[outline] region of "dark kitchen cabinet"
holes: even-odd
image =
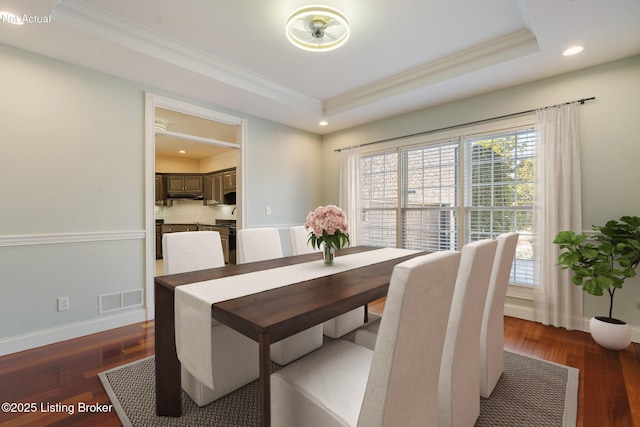
[[[224,171],[223,174],[223,192],[226,193],[230,191],[235,191],[236,189],[236,169],[231,169],[233,170]]]
[[[162,228],[160,225],[156,225],[155,229],[156,249],[156,259],[162,259]]]
[[[162,174],[155,174],[155,205],[164,205],[166,201],[166,193],[164,189],[164,180]]]
[[[223,199],[223,175],[220,171],[215,173],[205,175],[205,187],[203,201],[203,205],[214,205],[222,203]]]
[[[229,227],[210,225],[206,225],[200,224],[198,228],[200,232],[201,231],[216,231],[220,233],[222,247],[225,264],[229,264]]]
[[[169,194],[190,194],[203,193],[204,189],[204,180],[202,174],[187,174],[183,175],[165,175],[166,179],[166,192]]]

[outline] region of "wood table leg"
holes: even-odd
[[[368,304],[365,304],[364,307],[364,322],[367,323],[369,322],[368,311]]]
[[[181,416],[181,369],[177,354],[175,340],[175,325],[174,294],[164,287],[155,284],[155,344],[156,384],[156,415],[161,416],[170,416],[177,417]]]
[[[259,370],[260,412],[260,425],[263,427],[268,427],[271,425],[270,384],[271,366],[270,353],[270,336],[268,332],[259,334]]]

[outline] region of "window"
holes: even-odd
[[[385,247],[396,247],[396,242],[398,189],[398,169],[397,152],[373,156],[361,157],[360,166],[361,188],[362,226],[363,241],[371,245]]]
[[[443,141],[427,142],[410,146],[400,146],[387,151],[362,156],[360,162],[363,243],[376,246],[397,247],[430,251],[458,249],[465,243],[496,236],[509,231],[519,231],[520,237],[510,279],[512,284],[533,285],[533,252],[531,244],[533,209],[535,132],[531,126],[519,129],[470,137],[461,136]]]

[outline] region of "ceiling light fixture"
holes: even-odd
[[[570,56],[575,55],[583,51],[585,49],[581,46],[574,46],[567,49],[563,52],[563,56]]]
[[[287,21],[286,28],[286,34],[291,43],[302,49],[310,51],[329,51],[337,48],[343,45],[349,37],[350,32],[348,22],[345,16],[337,10],[326,6],[307,6],[293,12]]]
[[[0,11],[0,23],[10,23],[16,25],[23,25],[23,20],[18,16],[10,12],[2,11]]]
[[[328,124],[329,123],[325,120],[321,120],[318,124],[320,125],[318,126],[327,126]]]

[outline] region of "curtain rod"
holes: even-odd
[[[435,129],[385,139],[361,144],[349,147],[346,147],[334,150],[334,152],[340,152],[347,149],[366,146],[406,138],[448,130],[471,125],[517,116],[534,112],[538,110],[541,110],[558,107],[565,105],[578,103],[582,105],[587,101],[595,100],[595,97],[590,97],[554,105],[504,115],[479,120]]]

